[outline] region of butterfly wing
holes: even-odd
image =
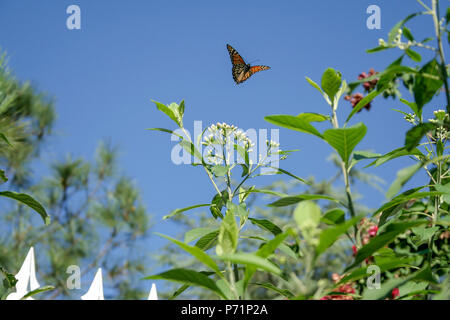
[[[233,47],[228,44],[227,43],[227,48],[230,55],[231,61],[233,65],[239,65],[241,64],[245,65],[245,63],[243,59],[240,55]]]
[[[238,79],[240,81],[237,81],[238,84],[243,82],[245,81],[255,73],[258,72],[270,69],[270,67],[266,66],[253,66],[249,68],[248,69],[248,70],[243,73],[242,74]]]
[[[230,55],[230,58],[233,66],[232,71],[233,78],[236,83],[239,84],[247,80],[251,76],[255,73],[261,71],[266,70],[271,68],[267,66],[251,66],[246,64],[244,60],[238,52],[231,46],[227,43],[227,48]]]

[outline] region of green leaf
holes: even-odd
[[[272,239],[268,241],[262,246],[257,250],[256,255],[257,255],[263,258],[267,258],[274,253],[277,248],[282,244],[287,237],[288,237],[289,233],[285,232],[286,233],[279,234]]]
[[[390,46],[382,45],[384,46],[378,46],[374,48],[368,49],[365,51],[368,53],[373,53],[389,49],[390,48],[392,47]]]
[[[388,261],[375,264],[380,268],[380,272],[383,272],[402,267],[406,267],[415,259],[414,257],[402,258],[396,258],[394,257]],[[349,274],[343,277],[336,285],[337,286],[344,284],[351,281],[355,281],[367,277],[369,274],[368,270],[369,266],[367,266],[356,269]]]
[[[227,190],[223,190],[220,195],[219,193],[215,195],[211,202],[211,206],[210,211],[214,218],[217,219],[218,217],[223,218],[223,215],[221,211],[226,202],[229,197],[228,191]]]
[[[56,288],[52,286],[45,286],[40,288],[39,288],[30,292],[29,292],[21,298],[21,300],[25,300],[30,297],[42,292],[53,290]]]
[[[321,122],[325,121],[330,120],[330,117],[327,115],[325,115],[317,113],[302,113],[296,116],[298,117],[298,118],[305,121],[309,123],[314,122]]]
[[[449,204],[450,204],[450,183],[446,183],[448,184],[442,185],[438,184],[434,185],[435,189],[438,191],[443,193],[443,201]]]
[[[305,184],[309,185],[311,184],[307,181],[287,171],[283,169],[279,168],[273,168],[277,170],[277,173],[282,173],[287,175]]]
[[[424,156],[420,150],[416,148],[410,149],[412,150],[408,150],[404,147],[403,147],[396,149],[378,157],[377,158],[377,159],[365,167],[368,167],[373,166],[377,167],[393,159],[404,156],[418,156],[422,158]]]
[[[351,227],[357,223],[363,216],[359,216],[351,219],[345,222],[334,227],[328,228],[322,231],[319,237],[319,243],[316,249],[316,257],[317,257],[327,250],[333,243]]]
[[[168,215],[164,216],[163,219],[164,220],[168,219],[174,216],[190,210],[201,207],[208,207],[213,205],[211,204],[198,204],[200,205],[196,205],[183,208],[177,209],[173,211]]]
[[[285,297],[289,299],[291,299],[295,297],[294,294],[287,289],[281,289],[277,287],[270,283],[252,283],[252,285],[254,285],[262,287],[276,292]]]
[[[0,139],[4,141],[8,146],[12,147],[12,145],[7,138],[6,135],[0,132]]]
[[[216,229],[210,228],[195,228],[190,230],[185,233],[184,241],[185,243],[189,243],[206,235],[214,231],[218,231]]]
[[[380,289],[365,289],[362,296],[362,300],[379,300],[384,299],[389,296],[394,288],[397,288],[408,282],[416,280],[424,280],[432,283],[434,279],[430,279],[429,275],[431,274],[429,267],[425,267],[425,268],[414,273],[406,277],[397,278],[393,278],[386,281],[382,284]]]
[[[417,147],[422,139],[429,131],[433,130],[436,126],[435,124],[431,123],[422,123],[412,128],[406,133],[405,142],[405,150],[410,151]]]
[[[346,120],[346,123],[348,123],[351,118],[359,111],[362,109],[369,103],[377,96],[383,92],[384,91],[374,90],[371,92],[362,99],[360,100],[358,104],[354,107],[349,115]]]
[[[196,258],[197,260],[205,265],[214,271],[221,277],[223,277],[223,275],[221,271],[213,259],[201,249],[197,247],[188,245],[182,242],[162,234],[157,233],[158,235],[167,239],[177,245],[182,249]]]
[[[215,259],[232,262],[233,263],[242,264],[248,266],[255,267],[255,268],[269,272],[273,274],[280,275],[282,274],[281,270],[267,259],[259,256],[255,254],[247,253],[235,253],[233,254],[228,254],[212,257]]]
[[[3,274],[4,277],[3,284],[6,289],[9,289],[14,287],[18,281],[13,274],[10,273],[2,267],[0,265],[0,273]]]
[[[391,44],[392,44],[396,37],[398,33],[398,30],[403,28],[404,24],[408,21],[416,16],[423,14],[425,12],[417,12],[419,13],[414,13],[408,16],[404,19],[396,24],[390,31],[388,37],[388,43]]]
[[[287,115],[272,115],[270,116],[266,116],[264,119],[268,122],[278,126],[293,130],[302,132],[314,135],[320,138],[323,138],[322,134],[313,126],[310,123],[295,116]]]
[[[270,221],[269,220],[261,219],[249,218],[249,219],[252,223],[253,224],[259,227],[264,230],[266,230],[270,232],[276,236],[282,232],[281,228],[276,225]]]
[[[5,174],[4,170],[1,170],[0,168],[0,184],[6,183],[8,180],[8,179]]]
[[[321,219],[321,222],[325,223],[329,225],[337,225],[343,223],[345,220],[345,212],[340,209],[336,208],[330,210],[325,213]]]
[[[405,50],[405,52],[413,61],[417,62],[421,62],[422,58],[420,54],[411,49],[410,50],[409,48]]]
[[[343,161],[348,165],[348,161],[352,152],[357,145],[363,138],[367,132],[367,128],[362,122],[354,126],[346,128],[331,129],[324,131],[324,137],[327,142],[337,151]]]
[[[386,194],[386,198],[390,199],[395,196],[408,181],[422,168],[422,163],[418,162],[418,163],[402,169],[397,172],[397,176],[396,178],[389,188]]]
[[[342,82],[341,75],[340,73],[331,68],[329,68],[323,73],[321,81],[321,86],[323,90],[327,95],[332,102],[336,94],[341,86]]]
[[[165,105],[156,101],[152,100],[156,105],[158,110],[162,111],[165,114],[179,126],[181,126],[181,121],[180,123],[179,119],[172,109]]]
[[[230,168],[230,166],[216,165],[214,166],[213,166],[211,170],[213,174],[217,177],[221,177],[225,176]]]
[[[324,195],[319,195],[303,194],[301,195],[284,197],[268,205],[268,206],[273,207],[283,207],[295,204],[305,200],[321,200],[319,199],[327,200],[340,203],[339,202],[338,200],[332,197]]]
[[[393,241],[394,241],[397,236],[403,233],[407,230],[422,224],[428,223],[428,220],[417,220],[413,221],[407,221],[399,223],[392,223],[387,226],[385,231],[377,235],[371,239],[369,243],[365,245],[357,252],[354,263],[346,269],[348,270],[362,262],[365,259],[371,256],[378,250],[384,247]]]
[[[235,214],[232,210],[228,209],[224,218],[220,226],[218,240],[218,244],[216,247],[216,252],[218,256],[222,255],[231,254],[235,252],[238,244],[239,228],[236,222]]]
[[[443,85],[443,82],[440,78],[441,74],[439,64],[435,58],[421,68],[415,79],[413,88],[414,98],[419,110],[420,110],[430,101]],[[438,79],[433,79],[429,77],[430,75],[434,76]],[[427,74],[427,76],[424,75]]]
[[[199,239],[195,245],[197,247],[205,251],[208,250],[214,246],[217,242],[217,241],[219,234],[219,230],[216,230],[203,236]]]
[[[315,202],[311,201],[304,201],[299,204],[294,211],[294,218],[297,224],[300,229],[309,228],[315,228],[319,225],[321,217],[321,210],[319,206]]]
[[[35,211],[41,216],[43,220],[46,225],[49,225],[51,220],[50,216],[47,213],[42,205],[29,195],[21,193],[17,193],[9,191],[2,191],[4,192],[0,192],[0,196],[8,197],[28,206],[29,207]]]
[[[282,245],[284,240],[288,237],[288,233],[281,233],[276,236],[271,240],[267,241],[264,245],[260,247],[256,253],[256,255],[262,258],[267,258],[274,253],[276,249]],[[247,287],[248,283],[256,271],[256,267],[254,266],[248,265],[246,269],[245,268],[244,282],[243,280],[244,289]]]
[[[408,106],[414,113],[417,117],[417,118],[421,119],[422,115],[422,113],[417,106],[418,105],[414,102],[410,102],[402,98],[398,99],[404,104]]]
[[[382,206],[374,212],[372,216],[374,216],[379,213],[389,209],[399,204],[404,203],[410,200],[415,199],[420,199],[425,198],[431,196],[438,196],[442,194],[442,192],[432,191],[430,192],[416,192],[409,194],[403,195],[403,194],[396,197]]]
[[[411,32],[408,28],[404,26],[402,30],[403,32],[403,34],[407,40],[412,41],[414,41],[414,38]]]
[[[210,290],[222,297],[225,298],[225,296],[212,279],[202,273],[192,270],[180,268],[176,268],[156,275],[145,277],[144,279],[150,280],[166,280],[185,284],[193,286],[197,286],[205,288]]]
[[[312,86],[316,89],[323,95],[324,93],[318,84],[308,77],[305,77],[309,84],[311,84],[311,86]]]

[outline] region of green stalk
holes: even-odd
[[[442,79],[444,83],[446,97],[447,103],[446,109],[448,114],[450,114],[450,94],[449,89],[447,69],[446,67],[444,51],[442,43],[442,34],[440,25],[439,20],[440,20],[439,5],[439,0],[432,0],[432,13],[435,29],[436,39],[437,37],[438,50],[441,62],[440,67],[441,67]]]

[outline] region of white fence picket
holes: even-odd
[[[39,288],[40,285],[36,277],[36,269],[35,263],[34,248],[31,247],[26,257],[22,266],[19,271],[15,276],[18,281],[16,285],[16,291],[8,295],[6,299],[9,300],[19,300],[28,293]],[[102,269],[99,268],[88,290],[81,298],[83,300],[104,300],[102,273]],[[147,300],[158,300],[156,285],[153,283]],[[34,300],[30,296],[27,300]]]

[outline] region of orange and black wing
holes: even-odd
[[[243,82],[245,81],[253,75],[254,73],[270,69],[270,67],[266,66],[252,66],[246,71],[241,74],[239,78],[238,76],[238,81],[236,81],[238,84]]]
[[[243,59],[240,55],[233,47],[228,44],[227,43],[227,48],[230,55],[230,56],[231,61],[234,67],[234,65],[238,65],[242,64],[245,65],[245,63]]]
[[[234,81],[239,84],[247,80],[251,76],[255,73],[261,71],[266,70],[271,68],[267,66],[251,66],[246,64],[244,60],[236,50],[231,46],[227,43],[227,47],[233,67],[232,68],[232,73]]]

